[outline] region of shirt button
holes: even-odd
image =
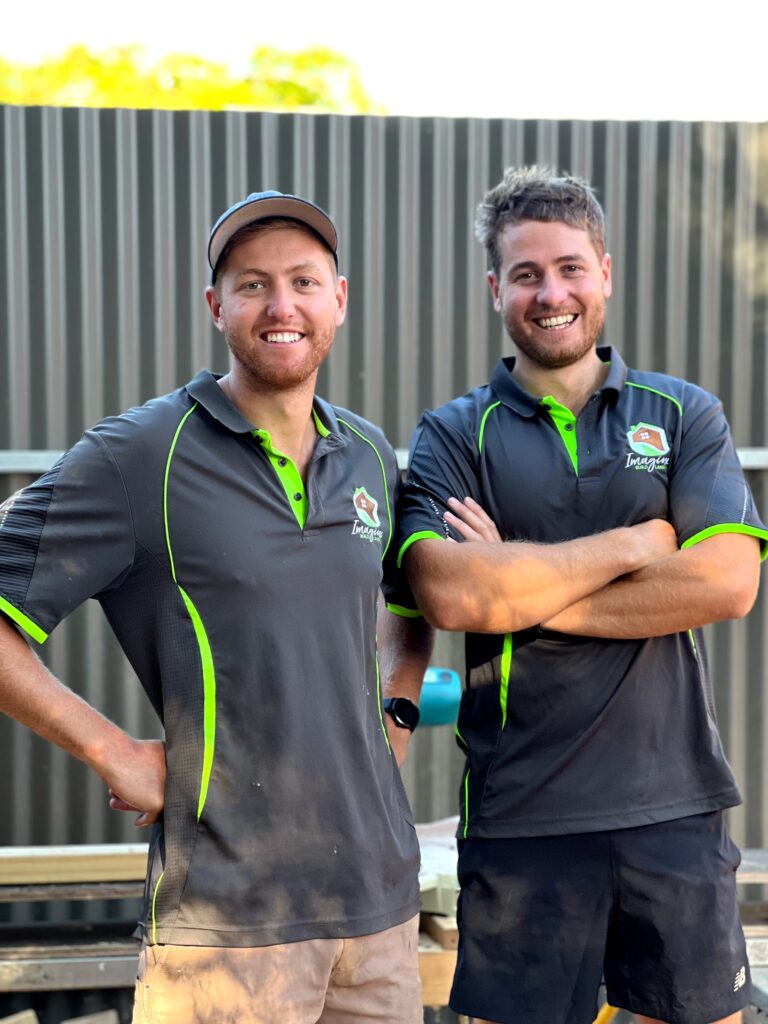
[[[302,494],[298,492],[294,494],[294,500],[298,502],[302,500]]]
[[[571,423],[566,423],[564,428],[568,431],[572,431],[574,429],[574,425]]]
[[[282,458],[278,459],[278,466],[280,467],[284,467],[287,463],[287,459],[285,458]]]

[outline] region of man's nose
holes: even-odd
[[[268,306],[268,312],[270,316],[277,319],[292,316],[294,311],[294,297],[292,291],[288,286],[277,285],[273,288]]]
[[[563,303],[566,299],[568,294],[568,290],[564,281],[558,274],[545,274],[541,279],[537,295],[537,299],[540,305],[547,306],[556,307]]]

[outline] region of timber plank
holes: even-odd
[[[737,884],[751,884],[768,883],[768,849],[758,848],[748,848],[741,851],[742,859],[736,874]]]
[[[109,1009],[84,1016],[80,1016],[76,1018],[70,1018],[60,1023],[62,1024],[120,1024],[120,1019],[117,1011],[113,1009]]]
[[[456,963],[456,951],[443,949],[435,940],[421,932],[419,938],[419,968],[422,985],[422,1002],[424,1006],[440,1007],[447,1006]]]
[[[103,844],[52,846],[0,847],[0,885],[28,885],[130,881],[144,880],[146,872],[148,845],[143,843]]]
[[[422,914],[421,921],[421,928],[437,942],[443,949],[454,950],[458,949],[458,932],[456,918],[451,916],[442,916],[430,914]]]

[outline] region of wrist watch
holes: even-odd
[[[386,713],[390,715],[393,720],[398,727],[407,729],[412,733],[418,724],[420,715],[418,706],[408,698],[404,697],[394,697],[383,700],[383,708]]]

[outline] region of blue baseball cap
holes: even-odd
[[[336,228],[329,216],[318,206],[305,199],[273,190],[268,190],[251,194],[232,206],[219,217],[211,231],[208,247],[208,261],[215,278],[217,264],[225,247],[235,233],[248,224],[270,217],[285,217],[301,222],[313,230],[328,247],[338,268],[338,258],[337,254],[338,240]]]

